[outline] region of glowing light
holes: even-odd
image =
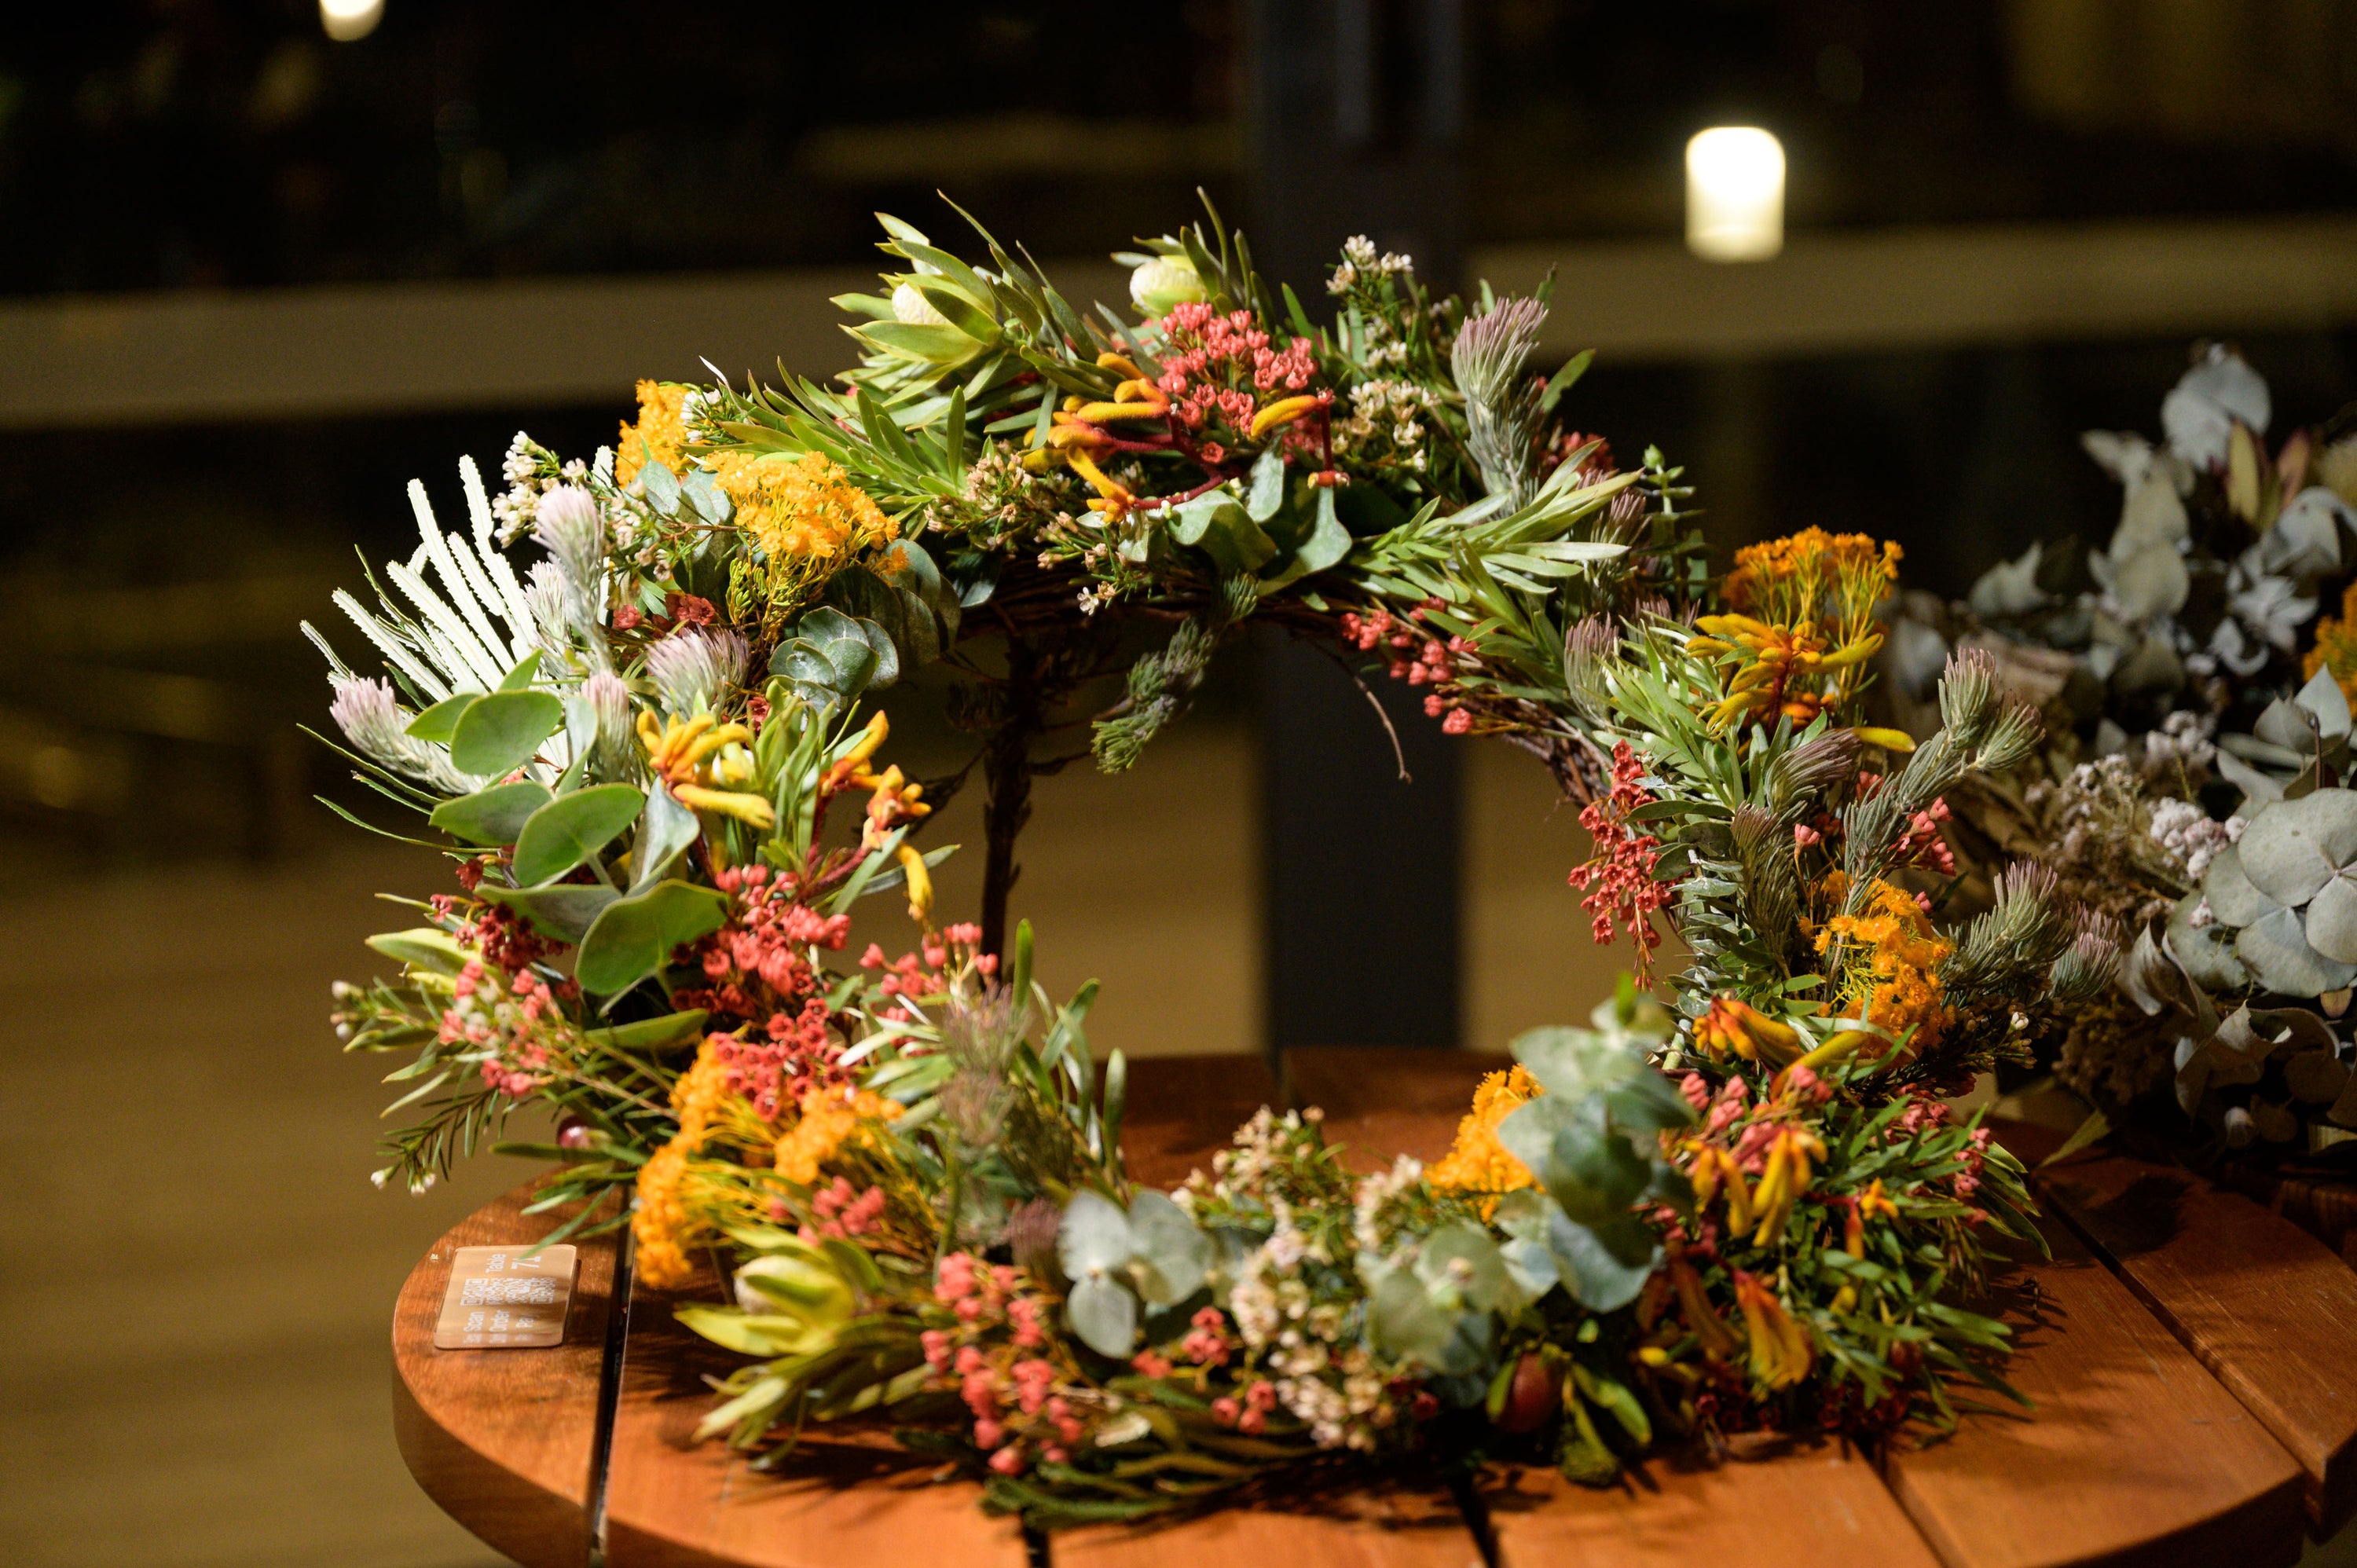
[[[321,24],[326,35],[337,41],[354,41],[366,37],[375,29],[382,18],[385,0],[318,0]]]
[[[1773,257],[1782,249],[1786,159],[1777,137],[1760,127],[1709,128],[1695,134],[1687,144],[1687,246],[1694,254],[1706,260],[1724,262],[1760,261]]]

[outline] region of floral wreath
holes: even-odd
[[[1958,1306],[1996,1234],[2037,1240],[2020,1165],[1941,1100],[2114,979],[2115,939],[2025,866],[1969,924],[1943,927],[1943,795],[1967,773],[2015,767],[2040,737],[1978,653],[1951,661],[1928,742],[1858,723],[1899,551],[1813,530],[1751,550],[1714,586],[1674,469],[1652,450],[1632,468],[1558,413],[1588,360],[1529,372],[1550,296],[1433,298],[1405,260],[1353,239],[1327,282],[1331,325],[1264,283],[1218,218],[1128,254],[1132,311],[1082,313],[985,232],[974,263],[888,218],[883,291],[843,298],[862,358],[834,384],[640,385],[638,419],[587,464],[517,437],[496,499],[461,462],[470,530],[446,534],[414,485],[422,543],[370,606],[337,596],[385,669],[358,674],[329,650],[335,719],[359,778],[440,834],[457,875],[417,928],[372,939],[398,975],[338,990],[335,1022],[349,1048],[411,1053],[383,1183],[421,1189],[529,1101],[561,1118],[554,1146],[497,1145],[563,1162],[540,1207],[579,1206],[548,1240],[627,1225],[643,1283],[685,1285],[705,1248],[726,1258],[734,1301],[678,1305],[688,1326],[748,1359],[700,1429],[778,1463],[823,1422],[874,1418],[985,1479],[986,1504],[1047,1527],[1204,1506],[1287,1466],[1420,1448],[1453,1464],[1535,1456],[1599,1482],[1659,1440],[1773,1427],[1876,1435],[1952,1421],[1960,1380],[1999,1388],[2006,1326]],[[1057,733],[1085,716],[1097,765],[1117,771],[1183,709],[1222,639],[1266,621],[1415,686],[1446,733],[1498,736],[1537,756],[1583,811],[1596,856],[1571,873],[1601,940],[1630,934],[1637,969],[1585,1027],[1535,1030],[1480,1090],[1447,1159],[1353,1177],[1313,1115],[1260,1113],[1177,1191],[1139,1187],[1123,1163],[1124,1061],[1095,1062],[1083,1032],[1094,984],[1060,1004],[1033,979],[1030,929],[1005,929],[1015,839]],[[948,779],[907,779],[862,698],[926,668],[976,754]],[[990,838],[982,918],[937,925],[924,825],[979,762]],[[899,958],[877,940],[847,961],[859,900],[890,894],[919,930]],[[1663,926],[1692,955],[1681,974],[1652,972]]]

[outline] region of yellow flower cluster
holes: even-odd
[[[904,1109],[896,1102],[866,1090],[822,1088],[810,1090],[801,1097],[799,1120],[778,1139],[773,1168],[787,1179],[807,1186],[815,1184],[822,1165],[835,1156],[846,1142],[865,1144],[874,1137],[882,1123],[898,1118]]]
[[[637,1206],[630,1223],[636,1246],[636,1269],[652,1288],[670,1288],[685,1283],[693,1272],[685,1250],[698,1223],[686,1200],[691,1161],[700,1149],[728,1096],[726,1065],[719,1060],[708,1038],[694,1063],[674,1084],[671,1103],[679,1122],[679,1133],[649,1158],[637,1177]]]
[[[616,446],[615,481],[625,488],[634,481],[651,451],[652,458],[677,473],[688,438],[683,421],[683,403],[688,388],[682,384],[642,381],[636,383],[640,414],[636,424],[622,423]]]
[[[1843,950],[1835,956],[1848,977],[1842,1004],[1897,1037],[1914,1028],[1914,1047],[1918,1052],[1938,1042],[1949,1018],[1937,970],[1953,951],[1953,944],[1938,934],[1911,894],[1884,880],[1877,882],[1864,916],[1835,915],[1815,937],[1816,951],[1825,955],[1837,942]],[[1863,971],[1855,961],[1864,957]]]
[[[832,461],[817,452],[795,456],[737,450],[720,453],[710,460],[716,485],[731,500],[735,523],[761,548],[761,562],[739,561],[733,569],[730,594],[732,618],[739,621],[761,620],[767,628],[781,622],[838,565],[864,549],[896,539],[899,526]]]
[[[1534,1185],[1532,1173],[1501,1144],[1496,1130],[1508,1114],[1544,1090],[1519,1063],[1506,1071],[1487,1074],[1474,1093],[1470,1112],[1462,1119],[1452,1150],[1426,1172],[1429,1184],[1437,1188],[1488,1196],[1493,1208],[1497,1196]]]
[[[2357,703],[2357,581],[2344,590],[2340,617],[2325,616],[2317,624],[2315,644],[2303,658],[2304,675],[2312,679],[2319,671],[2329,669],[2344,693]]]

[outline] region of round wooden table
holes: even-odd
[[[2305,1533],[2336,1530],[2357,1508],[2357,1273],[2311,1237],[2267,1209],[2179,1170],[2098,1154],[2061,1163],[2041,1175],[2052,1261],[2023,1261],[2013,1277],[2018,1348],[2007,1374],[2037,1408],[1973,1414],[1949,1441],[1868,1456],[1835,1441],[1775,1443],[1717,1463],[1666,1454],[1612,1490],[1575,1488],[1547,1471],[1499,1472],[1454,1495],[1398,1477],[1340,1495],[1273,1498],[1154,1530],[1088,1529],[1034,1539],[976,1507],[977,1491],[873,1437],[809,1444],[782,1475],[762,1475],[721,1444],[687,1441],[711,1398],[705,1381],[739,1360],[677,1327],[673,1305],[722,1290],[716,1276],[678,1294],[637,1289],[617,1313],[613,1240],[585,1243],[565,1344],[554,1348],[436,1351],[431,1338],[454,1247],[536,1240],[552,1220],[522,1214],[532,1182],[450,1230],[410,1275],[393,1321],[395,1431],[414,1477],[438,1504],[490,1545],[532,1568],[585,1568],[598,1545],[609,1568],[816,1568],[923,1563],[929,1568],[1193,1568],[1222,1558],[1400,1568],[1554,1564],[1751,1568],[2036,1568],[2101,1562],[2268,1568],[2294,1562]],[[1445,1151],[1475,1080],[1502,1061],[1471,1053],[1333,1049],[1288,1053],[1281,1084],[1257,1058],[1189,1058],[1133,1063],[1128,1148],[1140,1180],[1177,1182],[1261,1103],[1316,1104],[1361,1169]],[[2018,1128],[2006,1135],[2027,1156],[2051,1147],[2050,1135]]]

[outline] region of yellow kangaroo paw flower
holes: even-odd
[[[1133,380],[1142,379],[1142,372],[1132,360],[1116,352],[1105,351],[1098,356],[1095,362],[1098,368],[1120,371]]]
[[[764,832],[775,824],[774,808],[768,799],[758,795],[713,789],[691,784],[672,785],[673,796],[693,809],[729,817]]]
[[[1091,403],[1078,411],[1078,417],[1097,424],[1117,421],[1158,418],[1168,412],[1168,403],[1158,404],[1137,403]]]
[[[1853,726],[1850,732],[1864,743],[1878,746],[1897,753],[1910,753],[1916,749],[1916,743],[1911,736],[1901,731],[1872,726]]]
[[[895,854],[907,876],[909,918],[921,925],[928,921],[933,900],[933,888],[922,855],[912,846],[903,843]]]
[[[1253,421],[1249,433],[1251,439],[1259,440],[1275,429],[1292,423],[1320,405],[1319,399],[1312,395],[1303,394],[1281,400],[1260,410]]]

